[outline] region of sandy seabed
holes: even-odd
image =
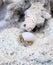
[[[20,42],[19,44],[18,36],[20,32],[20,29],[18,28],[16,23],[10,24],[12,23],[10,23],[6,25],[6,21],[4,20],[0,20],[0,65],[53,65],[53,19],[50,19],[47,24],[46,28],[42,30],[40,31],[42,32],[37,32],[33,33],[35,34],[35,40],[33,44],[33,45],[26,47],[24,47]],[[3,18],[1,15],[0,17]],[[4,11],[5,13],[5,10]]]

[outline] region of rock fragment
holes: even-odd
[[[34,40],[34,38],[35,38],[33,33],[29,32],[24,32],[20,34],[19,37],[21,44],[22,42],[24,46],[28,46],[32,44],[33,44]]]
[[[26,12],[25,17],[25,21],[22,23],[21,28],[22,29],[28,31],[32,31],[36,26],[42,24],[40,25],[44,25],[45,19],[47,19],[47,20],[51,18],[51,15],[47,12],[43,6],[44,5],[38,2],[33,4],[32,4],[30,8],[27,10],[26,10],[25,14]]]

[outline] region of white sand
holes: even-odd
[[[3,20],[0,20],[0,65],[53,65],[53,19],[52,19],[48,21],[48,26],[46,26],[46,28],[40,32],[36,33],[34,33],[35,35],[35,40],[33,44],[33,45],[26,47],[24,47],[21,43],[17,42],[20,40],[18,40],[18,36],[20,32],[20,29],[18,29],[17,25],[18,27],[17,23],[5,24],[7,23]]]
[[[39,31],[39,33],[35,33],[35,40],[34,44],[28,47],[24,47],[21,43],[18,43],[18,37],[20,30],[17,28],[16,27],[6,28],[1,31],[0,32],[0,65],[4,64],[4,65],[12,63],[10,64],[12,65],[16,65],[16,64],[20,65],[24,64],[25,65],[34,65],[32,64],[36,65],[34,64],[41,65],[45,65],[43,64],[49,65],[53,65],[53,19],[52,19],[48,22],[49,24],[49,26],[40,33]],[[45,33],[42,33],[43,32]]]

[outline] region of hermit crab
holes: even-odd
[[[29,32],[22,32],[24,33],[20,33],[19,36],[20,43],[21,43],[26,47],[32,45],[35,39],[35,37],[33,33]]]

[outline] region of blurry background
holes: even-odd
[[[31,2],[40,2],[44,4],[44,5],[47,9],[50,14],[51,12],[52,18],[53,16],[53,0],[31,0]]]

